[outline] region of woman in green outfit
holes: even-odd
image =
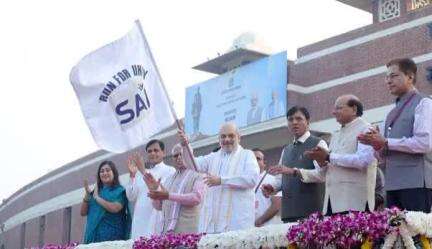
[[[127,198],[125,193],[125,189],[120,185],[119,180],[118,172],[113,162],[111,161],[104,161],[98,166],[97,184],[93,191],[91,191],[87,180],[84,181],[85,195],[81,207],[81,216],[87,216],[87,222],[84,237],[84,242],[85,244],[105,241],[124,240],[129,238],[130,227],[131,221]]]

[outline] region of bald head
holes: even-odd
[[[350,94],[348,95],[343,95],[337,98],[335,102],[334,111],[333,109],[333,114],[338,122],[342,125],[344,125],[351,122],[352,121],[356,118],[362,116],[363,112],[363,106],[358,97],[354,95]]]
[[[232,122],[226,122],[228,123],[224,123],[221,127],[219,131],[220,134],[223,131],[229,130],[230,131],[234,131],[239,134],[239,132],[238,128],[236,124]]]
[[[223,151],[227,152],[231,152],[237,149],[238,145],[240,141],[240,134],[238,129],[236,125],[235,124],[230,122],[231,123],[226,123],[221,126],[219,133],[219,143]]]
[[[346,103],[350,100],[356,100],[360,102],[360,99],[356,96],[352,94],[345,94],[347,95],[342,95],[337,98],[336,101],[336,102],[341,101]]]

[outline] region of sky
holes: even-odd
[[[1,32],[0,45],[0,113],[1,117],[0,128],[0,200],[5,199],[25,185],[63,165],[98,150],[87,127],[69,79],[70,70],[82,57],[94,50],[121,37],[129,31],[136,19],[140,20],[167,89],[179,117],[184,117],[184,95],[186,87],[214,77],[214,75],[197,71],[191,68],[228,50],[234,39],[244,32],[253,32],[263,39],[266,45],[276,52],[287,50],[288,59],[297,59],[297,48],[373,23],[371,14],[351,7],[334,0],[295,1],[291,0],[212,0],[186,0],[182,1],[144,0],[139,1],[83,0],[66,1],[44,0],[30,1],[15,0],[1,2],[0,28]]]

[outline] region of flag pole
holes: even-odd
[[[144,44],[150,56],[151,61],[152,61],[159,78],[170,108],[171,112],[176,123],[178,129],[183,130],[180,122],[176,113],[175,109],[174,109],[171,101],[167,91],[163,80],[159,71],[156,63],[145,35],[142,28],[140,21],[137,19],[135,22],[138,27],[144,41]],[[189,145],[186,146],[187,150],[187,154],[188,153],[190,157],[195,171],[198,171],[194,157]]]
[[[260,180],[255,189],[255,193],[258,193],[256,192],[260,189],[259,188],[261,185],[265,177],[266,177],[268,173],[266,170],[265,173],[261,179]]]

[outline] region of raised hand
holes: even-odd
[[[161,190],[150,190],[148,194],[148,197],[155,200],[167,200],[169,197],[169,193],[160,183],[160,186]]]
[[[278,165],[274,166],[270,166],[267,171],[269,174],[274,175],[282,174],[289,175],[294,175],[295,171],[293,168],[288,167],[281,165]]]
[[[96,183],[93,193],[93,196],[96,200],[97,196],[98,198],[99,196],[98,190],[99,192],[98,184]]]
[[[165,187],[161,184],[160,185],[161,191],[165,191],[168,192]]]
[[[145,172],[143,176],[144,181],[146,184],[149,190],[157,190],[160,185],[160,183],[161,179],[159,178],[158,182],[152,175],[151,173],[147,172]]]
[[[145,171],[144,161],[141,155],[137,152],[136,152],[132,154],[133,161],[138,169],[143,175]]]
[[[374,128],[370,128],[369,131],[363,134],[360,134],[357,138],[359,142],[364,144],[372,146],[377,151],[385,147],[387,143],[387,140],[380,134],[378,126]]]
[[[376,125],[372,127],[371,126],[370,131],[374,131],[376,133],[380,133],[380,129],[378,125]]]
[[[317,146],[316,147],[310,150],[305,151],[304,154],[306,156],[313,160],[317,161],[319,165],[325,165],[325,161],[326,162],[329,155],[329,152],[325,149],[321,147]]]
[[[128,172],[129,172],[131,178],[134,178],[138,170],[138,168],[135,163],[132,155],[129,155],[127,161]]]
[[[272,185],[268,184],[263,184],[261,187],[262,192],[265,197],[268,198],[272,195],[273,195],[275,191]]]
[[[178,129],[178,138],[182,145],[185,146],[189,143],[187,136],[183,130],[184,129]]]
[[[205,184],[210,187],[215,186],[221,185],[221,178],[219,176],[207,175],[203,178]]]
[[[84,187],[86,195],[87,196],[89,196],[91,194],[91,190],[89,186],[88,179],[84,179]]]

